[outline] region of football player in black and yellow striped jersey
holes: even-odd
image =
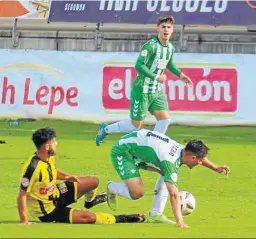
[[[17,200],[19,215],[22,224],[29,224],[27,214],[27,208],[32,216],[39,218],[40,221],[45,222],[87,223],[108,224],[131,222],[141,222],[145,220],[144,216],[139,214],[125,215],[120,215],[116,216],[106,213],[94,213],[82,210],[76,210],[67,206],[77,201],[80,198],[85,195],[86,202],[92,202],[95,200],[97,188],[99,183],[98,177],[92,176],[86,176],[78,177],[67,174],[56,168],[55,162],[56,148],[57,143],[55,130],[50,128],[43,128],[38,130],[33,134],[32,139],[37,150],[35,154],[28,158],[22,170],[20,189]],[[97,202],[102,202],[106,201],[106,194],[96,195],[101,198]],[[57,183],[57,180],[63,180],[63,183]]]

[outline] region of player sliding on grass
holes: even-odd
[[[109,182],[107,186],[108,202],[110,208],[116,211],[116,195],[135,200],[141,198],[144,194],[144,186],[139,171],[140,168],[146,170],[155,171],[162,175],[165,183],[165,188],[159,189],[157,193],[160,195],[160,199],[166,195],[163,193],[166,189],[170,196],[171,204],[174,216],[179,227],[184,228],[189,227],[184,223],[181,211],[181,206],[178,188],[177,187],[179,169],[182,165],[186,165],[191,169],[198,165],[203,165],[219,173],[224,172],[228,174],[230,170],[226,165],[218,166],[208,160],[207,156],[208,152],[208,147],[200,140],[193,140],[187,143],[185,147],[163,134],[154,131],[150,131],[142,128],[141,130],[133,132],[124,136],[112,147],[111,154],[111,160],[116,171],[123,181],[124,182]]]
[[[95,204],[106,201],[106,193],[95,196],[99,182],[98,178],[94,176],[88,176],[78,177],[69,175],[55,168],[55,163],[56,147],[57,143],[56,138],[56,134],[54,130],[50,128],[43,128],[38,130],[33,134],[32,139],[38,151],[33,156],[29,157],[24,166],[22,172],[22,178],[20,186],[20,189],[17,200],[20,219],[22,224],[30,224],[27,217],[27,208],[33,216],[39,218],[40,221],[45,222],[79,223],[92,224],[112,224],[117,223],[140,222],[145,221],[145,216],[137,214],[131,215],[120,215],[116,216],[106,213],[92,213],[87,211],[72,209],[68,206],[76,201],[80,198],[85,195],[85,207],[89,208]],[[57,184],[56,180],[66,180]]]
[[[157,121],[154,130],[163,133],[165,133],[170,123],[168,108],[168,104],[165,93],[161,86],[166,80],[166,76],[164,72],[166,68],[175,75],[179,77],[185,84],[192,85],[191,79],[179,70],[173,63],[174,49],[173,45],[169,41],[173,32],[174,24],[174,19],[171,17],[160,17],[157,22],[158,34],[159,35],[146,42],[143,46],[140,54],[136,62],[135,68],[139,74],[133,83],[131,91],[130,110],[130,119],[123,120],[113,124],[109,125],[102,123],[96,136],[96,145],[100,145],[108,134],[116,132],[130,132],[140,128],[141,129],[148,110],[153,115],[154,115]],[[154,198],[153,207],[150,213],[151,220],[157,222],[169,222],[168,218],[163,215],[163,210],[161,209],[161,205],[156,206],[159,201],[159,195],[155,195]],[[155,186],[155,190],[160,187],[164,187],[163,177],[160,176]]]

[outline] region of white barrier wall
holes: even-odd
[[[117,120],[129,117],[129,96],[131,85],[137,74],[133,67],[139,53],[65,52],[39,51],[9,50],[0,50],[0,117],[58,118],[63,119],[103,121],[101,120]],[[190,75],[195,85],[189,89],[171,73],[166,72],[168,79],[164,87],[169,104],[170,115],[175,123],[188,124],[256,124],[256,110],[254,105],[256,101],[256,79],[255,75],[256,61],[256,55],[191,54],[175,54],[175,61],[185,74]],[[147,121],[154,121],[153,116],[148,116]]]

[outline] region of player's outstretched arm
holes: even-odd
[[[173,213],[177,223],[178,227],[183,228],[189,228],[189,226],[184,223],[183,218],[181,211],[181,205],[179,193],[178,188],[174,185],[168,182],[165,182],[169,193],[170,195],[170,197]]]
[[[192,86],[193,84],[192,80],[178,69],[178,67],[176,67],[172,60],[173,59],[171,59],[168,64],[167,67],[168,70],[172,73],[177,76],[187,85]]]
[[[193,83],[191,79],[189,78],[191,77],[189,77],[183,73],[181,73],[180,78],[186,85],[191,86],[193,85]]]
[[[230,171],[230,168],[228,166],[224,165],[219,166],[214,163],[211,161],[210,161],[206,156],[202,162],[202,165],[218,173],[223,173],[224,171],[226,175],[229,175]]]
[[[177,68],[175,64],[174,64],[172,59],[170,59],[169,63],[168,61],[167,69],[176,76],[179,77],[180,77],[182,73],[179,69],[178,66]]]
[[[31,224],[28,222],[27,213],[27,192],[21,189],[20,189],[17,199],[17,204],[20,220],[22,224]]]

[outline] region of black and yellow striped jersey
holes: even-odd
[[[57,176],[57,171],[55,165],[55,159],[52,155],[47,162],[43,161],[35,154],[28,158],[22,170],[20,188],[28,193],[27,196],[27,204],[29,212],[32,216],[39,217],[47,214],[53,211],[55,207],[55,199],[59,197],[60,195],[59,191],[56,184]]]

